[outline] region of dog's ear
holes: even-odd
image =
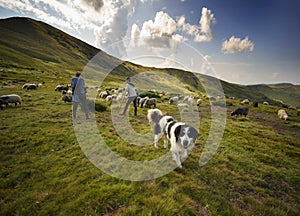
[[[191,127],[189,128],[190,132],[190,136],[195,140],[198,138],[199,134],[197,130],[193,127]]]
[[[175,139],[176,137],[176,142],[178,142],[181,132],[183,128],[182,129],[182,125],[180,125],[176,127],[174,131]]]

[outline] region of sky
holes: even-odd
[[[159,67],[174,67],[214,76],[228,82],[244,85],[248,84],[277,83],[287,82],[300,85],[300,15],[299,11],[300,1],[296,0],[113,0],[0,0],[0,19],[14,16],[29,17],[49,24],[116,57],[146,66]]]

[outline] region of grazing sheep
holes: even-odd
[[[202,103],[202,99],[198,99],[197,102],[197,106],[200,106]]]
[[[67,90],[67,92],[66,93],[70,96],[72,96],[72,91],[71,90]]]
[[[121,102],[124,98],[125,100],[125,97],[122,92],[119,92],[116,98],[116,102]]]
[[[149,99],[149,97],[143,97],[145,98],[141,98],[140,101],[140,108],[143,108],[145,101]]]
[[[210,101],[216,101],[216,98],[212,96],[207,96],[206,98]]]
[[[189,105],[185,103],[178,103],[177,106],[180,112],[182,112],[187,109],[189,109]]]
[[[266,100],[265,102],[264,100],[263,105],[269,105],[269,104]]]
[[[190,105],[194,105],[195,101],[194,103],[194,96],[189,96],[187,100],[187,101]]]
[[[236,117],[240,115],[244,115],[246,117],[248,115],[249,109],[246,107],[241,107],[243,108],[238,108],[232,112],[231,111],[231,116],[236,116]]]
[[[155,106],[153,107],[156,108],[156,99],[155,98],[151,98],[146,100],[145,101],[143,106],[147,108],[151,108],[151,105]]]
[[[67,85],[68,86],[61,85],[57,85],[55,89],[55,91],[60,91],[64,90],[68,91],[69,90],[69,86]]]
[[[288,109],[295,110],[296,110],[296,107],[294,106],[289,106]]]
[[[26,83],[21,87],[24,89],[26,89],[29,84],[30,86],[30,83]]]
[[[287,120],[288,118],[288,116],[285,110],[281,109],[278,111],[278,117],[281,119]]]
[[[71,97],[65,94],[62,95],[62,99],[65,103],[68,102],[72,102],[72,101]]]
[[[4,95],[0,97],[1,101],[2,100],[1,104],[5,104],[6,106],[7,107],[9,103],[14,103],[16,107],[19,102],[20,106],[22,101],[20,96],[15,94],[10,94],[12,95]]]
[[[169,102],[170,104],[175,103],[177,103],[179,99],[179,97],[177,96],[175,96],[171,98],[170,97]]]
[[[250,103],[248,99],[244,99],[241,103],[242,104],[249,104]]]
[[[29,84],[26,88],[26,90],[36,90],[38,87],[38,85],[34,84]]]
[[[258,106],[258,102],[253,102],[253,107],[257,108]]]
[[[108,91],[106,90],[107,91],[102,91],[99,96],[99,97],[104,99],[109,95],[110,95]]]
[[[113,97],[113,95],[109,95],[105,98],[106,100],[107,101],[112,101]]]

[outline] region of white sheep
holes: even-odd
[[[186,109],[189,109],[189,105],[185,103],[178,103],[177,106],[180,112],[181,112]]]
[[[278,111],[278,117],[281,119],[287,120],[288,118],[288,116],[285,110],[282,109]]]
[[[1,101],[2,101],[1,103],[6,105],[6,107],[7,107],[9,103],[14,103],[16,107],[19,102],[20,106],[22,101],[20,96],[16,94],[11,94],[9,95],[4,95],[0,97]]]
[[[141,98],[139,104],[140,102],[140,108],[143,108],[145,101],[149,99],[149,97],[143,97],[145,98]]]
[[[198,99],[197,102],[197,106],[200,106],[202,103],[202,99]]]
[[[248,99],[244,99],[241,103],[242,104],[249,104],[250,103]]]
[[[177,103],[179,99],[179,97],[177,96],[175,96],[171,98],[170,97],[169,102],[170,104],[175,103]]]
[[[263,105],[269,105],[269,104],[266,100],[265,102],[264,100]]]

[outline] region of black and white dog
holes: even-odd
[[[175,160],[177,164],[180,168],[182,167],[181,163],[184,159],[188,157],[188,154],[192,149],[199,134],[197,130],[193,127],[189,125],[182,122],[176,122],[173,117],[169,116],[164,116],[159,109],[149,109],[147,117],[152,128],[154,132],[154,146],[158,149],[158,142],[160,138],[164,135],[164,147],[167,148],[168,146],[168,140],[170,140],[171,146],[170,152],[172,152],[173,160]]]

